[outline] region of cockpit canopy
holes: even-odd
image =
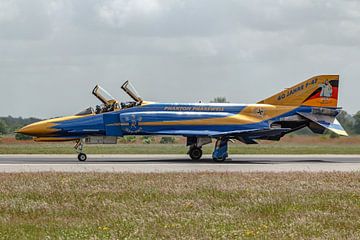
[[[128,81],[126,81],[121,87],[134,101],[140,104],[144,101],[143,100],[137,92],[133,85]]]
[[[109,112],[120,109],[119,103],[118,102],[113,96],[100,86],[98,85],[96,85],[92,92],[94,96],[95,96],[103,103],[102,106],[96,106],[96,108],[95,113],[97,114],[107,112]]]
[[[93,114],[97,114],[102,113],[109,112],[117,110],[129,108],[140,105],[143,101],[132,84],[128,81],[126,81],[121,87],[121,89],[125,91],[134,101],[126,102],[121,102],[121,104],[108,92],[100,86],[96,85],[92,92],[92,94],[98,98],[102,104],[97,106],[95,110],[94,109],[90,107],[76,114],[78,116]]]
[[[101,86],[97,85],[96,85],[92,92],[102,103],[106,105],[110,103],[112,101],[116,101],[114,97],[104,89]]]

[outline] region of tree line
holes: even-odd
[[[351,135],[359,135],[360,133],[360,111],[358,111],[355,115],[351,115],[344,111],[342,111],[337,117],[337,118],[347,132]]]
[[[9,117],[0,117],[0,134],[2,135],[7,134],[11,134],[13,133],[20,128],[26,125],[36,122],[40,121],[42,119],[34,118],[23,118],[21,117],[15,118],[11,116],[7,116]]]

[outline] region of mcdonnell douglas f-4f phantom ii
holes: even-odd
[[[202,157],[202,146],[211,143],[214,138],[216,142],[212,156],[215,161],[224,161],[228,156],[228,140],[238,140],[246,144],[256,144],[258,140],[265,140],[278,141],[285,135],[308,126],[314,133],[322,134],[327,130],[342,136],[348,135],[335,117],[342,111],[338,106],[338,97],[339,75],[320,75],[309,79],[255,104],[203,103],[156,103],[144,101],[127,80],[121,87],[134,101],[120,103],[99,86],[94,87],[93,94],[102,102],[102,106],[97,106],[95,110],[91,107],[73,116],[57,118],[38,122],[24,127],[17,132],[33,136],[35,141],[44,142],[76,141],[75,149],[78,153],[78,161],[84,161],[88,158],[83,152],[83,144],[117,144],[117,138],[129,135],[166,135],[183,136],[187,138],[188,153],[191,159],[197,160]]]

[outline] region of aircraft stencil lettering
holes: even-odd
[[[202,158],[202,146],[211,143],[212,139],[217,140],[212,156],[215,161],[224,161],[228,156],[228,141],[233,139],[248,144],[257,144],[259,140],[279,141],[285,135],[303,128],[308,127],[315,133],[322,134],[327,130],[342,136],[347,136],[347,134],[336,118],[342,109],[338,107],[338,97],[339,75],[321,75],[309,79],[266,99],[254,104],[206,103],[164,103],[146,102],[139,96],[133,86],[127,81],[120,87],[134,100],[129,102],[118,102],[107,92],[99,86],[94,87],[93,94],[102,102],[102,106],[97,106],[96,110],[89,108],[73,116],[51,119],[35,123],[22,128],[17,132],[33,136],[35,141],[77,141],[75,146],[80,161],[84,161],[88,158],[83,152],[83,143],[97,143],[101,140],[103,144],[117,143],[116,138],[128,135],[167,135],[182,136],[187,138],[188,153],[193,160]]]

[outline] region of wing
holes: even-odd
[[[286,128],[265,128],[263,129],[255,129],[239,130],[226,132],[214,131],[189,130],[173,130],[159,131],[155,133],[162,135],[182,135],[186,137],[210,137],[214,138],[223,137],[227,137],[231,139],[236,139],[241,141],[247,144],[256,144],[255,139],[274,140],[278,140],[288,132],[292,129]]]
[[[163,130],[161,131],[157,131],[156,134],[161,135],[181,135],[187,137],[214,137],[223,133],[223,132],[216,131],[202,130]]]

